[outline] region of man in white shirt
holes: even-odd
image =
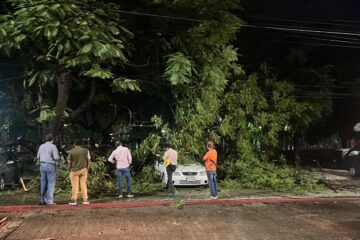
[[[40,162],[40,176],[41,174],[40,183],[40,193],[41,197],[40,201],[40,205],[45,205],[43,204],[51,205],[55,204],[53,195],[54,195],[56,180],[56,163],[60,158],[57,148],[53,143],[54,139],[53,134],[49,134],[45,136],[46,142],[39,147],[37,155],[37,158]]]
[[[108,159],[109,162],[117,164],[116,165],[116,172],[118,179],[119,198],[123,198],[122,190],[122,186],[123,176],[125,176],[127,185],[127,197],[132,197],[134,196],[131,191],[131,179],[130,166],[132,162],[132,157],[130,151],[127,147],[122,146],[122,142],[119,140],[115,143],[118,147],[113,151]]]

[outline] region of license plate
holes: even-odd
[[[191,182],[195,181],[195,177],[187,177],[186,180],[187,181]]]

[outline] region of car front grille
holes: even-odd
[[[188,176],[193,176],[197,175],[197,172],[182,172],[183,175]]]
[[[192,181],[180,180],[179,183],[185,185],[200,185],[201,183],[201,181],[200,180]]]

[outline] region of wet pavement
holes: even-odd
[[[309,203],[263,204],[239,205],[217,205],[181,206],[177,207],[161,206],[137,208],[89,209],[58,211],[50,209],[25,213],[8,213],[9,223],[0,228],[0,239],[12,240],[17,239],[36,239],[40,240],[61,239],[157,239],[177,239],[181,240],[188,239],[201,240],[201,239],[274,240],[290,239],[303,240],[351,240],[360,239],[360,200],[355,200],[348,202],[337,201],[331,202]],[[5,214],[0,213],[0,218]]]
[[[329,171],[317,173],[317,177],[325,181],[334,187],[302,196],[286,193],[274,193],[269,191],[239,190],[221,190],[219,194],[220,200],[210,201],[208,188],[178,188],[176,192],[171,194],[165,192],[139,193],[132,199],[119,199],[114,196],[102,196],[97,199],[93,198],[91,206],[79,206],[72,208],[67,205],[68,194],[58,194],[54,197],[59,204],[54,207],[42,207],[34,206],[38,200],[37,194],[18,191],[9,192],[5,195],[0,195],[0,205],[23,205],[31,210],[14,212],[15,208],[11,211],[0,211],[0,221],[6,217],[6,221],[0,225],[0,239],[36,239],[40,240],[61,239],[219,239],[242,239],[246,240],[265,239],[273,240],[292,239],[360,240],[360,179],[349,178],[345,171]],[[297,199],[303,202],[292,202]]]

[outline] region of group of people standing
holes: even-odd
[[[207,150],[208,150],[202,159],[203,163],[205,167],[208,180],[209,187],[210,189],[211,199],[218,199],[217,192],[217,179],[216,181],[217,173],[216,175],[217,167],[217,152],[212,141],[207,141]],[[164,163],[169,158],[169,163],[166,167],[167,177],[168,175],[166,189],[169,191],[173,191],[174,189],[172,178],[172,176],[176,169],[178,154],[176,150],[174,150],[172,145],[168,145],[167,149],[163,156]]]
[[[52,134],[48,134],[45,138],[46,142],[39,147],[37,155],[37,158],[40,162],[40,205],[54,205],[54,194],[56,179],[56,163],[60,158],[57,148],[53,143],[54,139]],[[67,161],[68,167],[70,171],[69,176],[72,188],[70,205],[77,205],[77,201],[79,190],[79,182],[80,184],[82,199],[82,204],[89,204],[88,198],[87,187],[88,169],[90,165],[91,157],[88,149],[81,147],[79,141],[75,141],[73,149],[68,153]]]
[[[41,145],[38,150],[37,158],[40,162],[40,205],[54,205],[54,194],[56,179],[56,164],[60,157],[59,153],[55,144],[53,144],[54,138],[52,134],[48,134],[45,138],[46,142]],[[89,150],[81,146],[80,141],[75,141],[73,149],[69,151],[67,158],[67,162],[70,173],[69,176],[72,188],[70,205],[78,205],[79,184],[81,190],[82,204],[89,204],[87,186],[88,171],[90,164],[91,158]],[[121,141],[116,142],[117,147],[108,158],[108,162],[116,164],[116,172],[118,183],[119,199],[124,197],[122,190],[123,188],[123,176],[126,180],[126,197],[131,198],[134,196],[131,190],[131,176],[130,167],[132,163],[132,156],[130,151],[127,147],[123,146]],[[216,170],[217,160],[217,154],[212,141],[208,141],[207,146],[208,151],[203,158],[204,163],[208,179],[209,186],[212,200],[217,198]],[[172,176],[176,169],[178,154],[174,147],[169,145],[163,156],[164,161],[166,158],[169,162],[166,167],[168,178],[166,188],[170,191],[174,191]]]

